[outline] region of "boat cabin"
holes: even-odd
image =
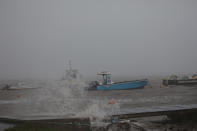
[[[103,77],[102,81],[102,85],[112,84],[111,73],[106,71],[102,71],[104,72],[100,72],[96,75],[101,75]]]

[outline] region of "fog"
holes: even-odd
[[[98,71],[107,70],[116,76],[163,75],[174,73],[197,73],[197,9],[197,0],[52,0],[0,0],[0,79],[23,78],[57,78],[62,76],[69,60],[72,60],[73,67],[78,69],[85,76],[94,76]]]

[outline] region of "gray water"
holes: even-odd
[[[176,108],[186,108],[189,106],[197,106],[197,86],[183,86],[161,87],[161,78],[149,78],[149,85],[146,87],[141,89],[127,90],[103,91],[86,91],[82,88],[86,86],[85,82],[80,80],[72,81],[57,81],[53,80],[49,81],[23,81],[23,85],[26,84],[26,86],[32,88],[15,88],[8,90],[0,90],[0,117],[4,117],[24,119],[33,119],[56,118],[85,117],[89,117],[92,121],[95,117],[97,120],[101,120],[109,115],[129,113],[138,112]],[[113,105],[110,105],[109,102],[113,98],[117,102]]]
[[[24,118],[24,116],[29,117],[41,117],[45,116],[58,117],[97,117],[103,117],[109,114],[117,114],[117,111],[124,113],[124,111],[134,112],[140,109],[145,109],[153,107],[162,107],[174,105],[187,105],[196,104],[197,98],[197,87],[176,86],[176,87],[161,88],[160,81],[159,79],[150,79],[150,85],[142,89],[127,90],[111,91],[85,91],[84,89],[85,83],[81,81],[75,81],[71,83],[67,82],[52,81],[42,82],[27,82],[28,86],[32,86],[32,89],[23,89],[0,90],[0,117],[20,117]],[[117,103],[113,105],[110,105],[109,102],[113,97]]]

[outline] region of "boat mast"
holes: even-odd
[[[69,62],[69,70],[72,70],[72,64],[70,63],[72,63],[70,59]]]

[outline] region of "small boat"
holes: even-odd
[[[132,89],[141,88],[145,87],[148,83],[148,80],[146,79],[138,80],[130,81],[116,82],[112,82],[111,75],[111,73],[109,72],[101,72],[97,74],[100,75],[104,78],[103,79],[101,83],[97,82],[99,81],[94,81],[90,83],[89,90],[127,90]]]
[[[181,85],[190,86],[197,85],[197,75],[195,74],[191,77],[185,75],[181,77],[175,76],[177,75],[172,75],[162,80],[162,84],[165,86],[174,85]]]
[[[70,81],[75,80],[80,80],[82,76],[79,72],[78,69],[73,69],[72,67],[71,60],[69,60],[69,65],[68,69],[66,69],[64,74],[62,78],[60,79],[62,80],[66,80]]]

